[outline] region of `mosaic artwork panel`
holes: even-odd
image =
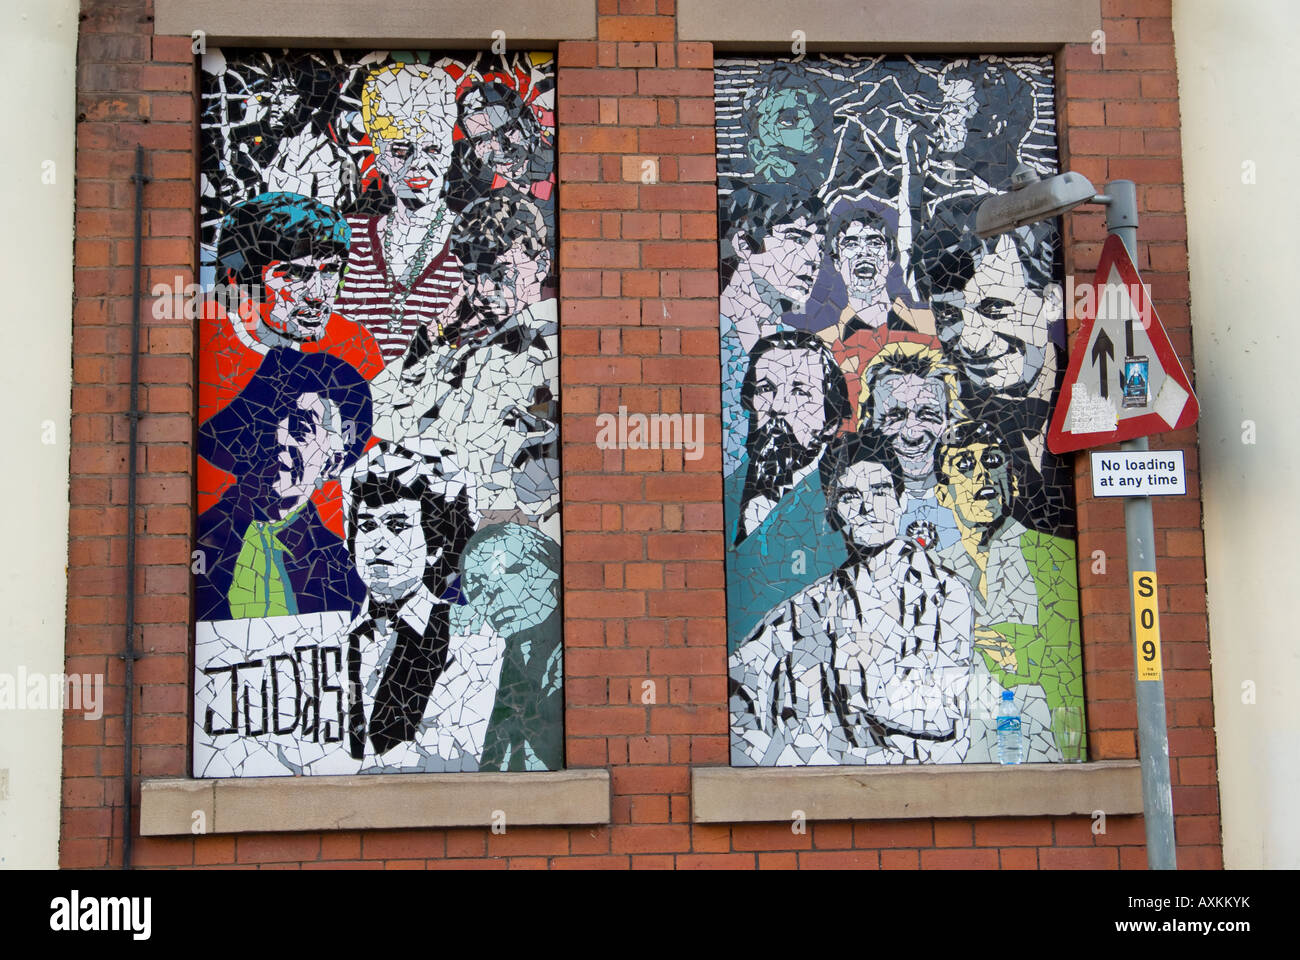
[[[554,55],[442,55],[425,52],[211,50],[202,59],[201,278],[207,296],[200,310],[194,775],[200,777],[556,769],[563,767],[555,193]]]
[[[715,62],[721,284],[720,309],[727,598],[732,764],[743,766],[995,762],[1000,693],[1010,689],[1022,721],[1025,762],[1080,760],[1086,757],[1072,468],[1045,448],[1049,416],[1065,367],[1059,231],[1053,220],[984,241],[974,236],[974,212],[983,196],[1006,189],[1019,163],[1047,176],[1057,172],[1053,69],[1050,57],[914,58],[840,56],[784,61],[732,57]]]

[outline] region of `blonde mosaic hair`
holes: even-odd
[[[456,81],[438,64],[411,64],[398,62],[371,70],[361,92],[361,110],[363,122],[374,149],[377,153],[381,142],[413,138],[413,132],[423,129],[441,136],[449,142],[456,117]]]
[[[957,369],[938,349],[914,341],[899,341],[885,345],[865,367],[861,380],[861,389],[855,413],[855,428],[870,422],[870,402],[872,389],[882,377],[890,375],[914,375],[924,379],[940,379],[945,385],[949,423],[967,419],[968,415],[960,396],[960,383]]]

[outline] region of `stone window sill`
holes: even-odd
[[[717,51],[789,50],[798,30],[808,51],[928,52],[975,50],[980,52],[1045,51],[1067,43],[1090,43],[1101,22],[1101,0],[875,0],[867,5],[860,0],[732,0],[722,3],[683,0],[678,5],[678,40],[713,42]]]
[[[456,2],[431,3],[426,0],[280,0],[155,0],[155,29],[157,34],[189,36],[196,30],[203,31],[208,45],[367,47],[382,49],[419,49],[461,46],[486,47],[494,42],[493,31],[503,30],[512,49],[524,49],[520,44],[553,44],[563,40],[596,39],[596,0],[497,0],[490,6]]]
[[[206,834],[439,827],[490,826],[504,815],[505,826],[602,824],[610,822],[610,775],[605,769],[525,773],[414,774],[210,779],[151,779],[141,783],[140,832],[143,836],[190,835],[201,812]]]
[[[1091,814],[1099,809],[1109,816],[1142,813],[1140,761],[1114,760],[1075,764],[1030,764],[1007,767],[990,764],[882,767],[764,768],[696,767],[692,771],[692,817],[697,823],[790,822],[799,810],[807,820],[870,820]]]

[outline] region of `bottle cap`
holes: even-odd
[[[1010,701],[1014,699],[1014,692],[1009,690],[1005,690],[1002,692],[1001,699],[1004,701]]]

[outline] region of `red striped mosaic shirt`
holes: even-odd
[[[365,327],[374,337],[386,364],[402,356],[412,336],[419,325],[435,321],[443,312],[461,286],[462,276],[459,262],[451,251],[449,241],[434,255],[414,283],[403,306],[400,295],[408,291],[390,274],[384,255],[377,217],[348,217],[352,237],[347,273],[334,309]],[[397,330],[392,329],[392,322],[400,315],[400,324]]]

